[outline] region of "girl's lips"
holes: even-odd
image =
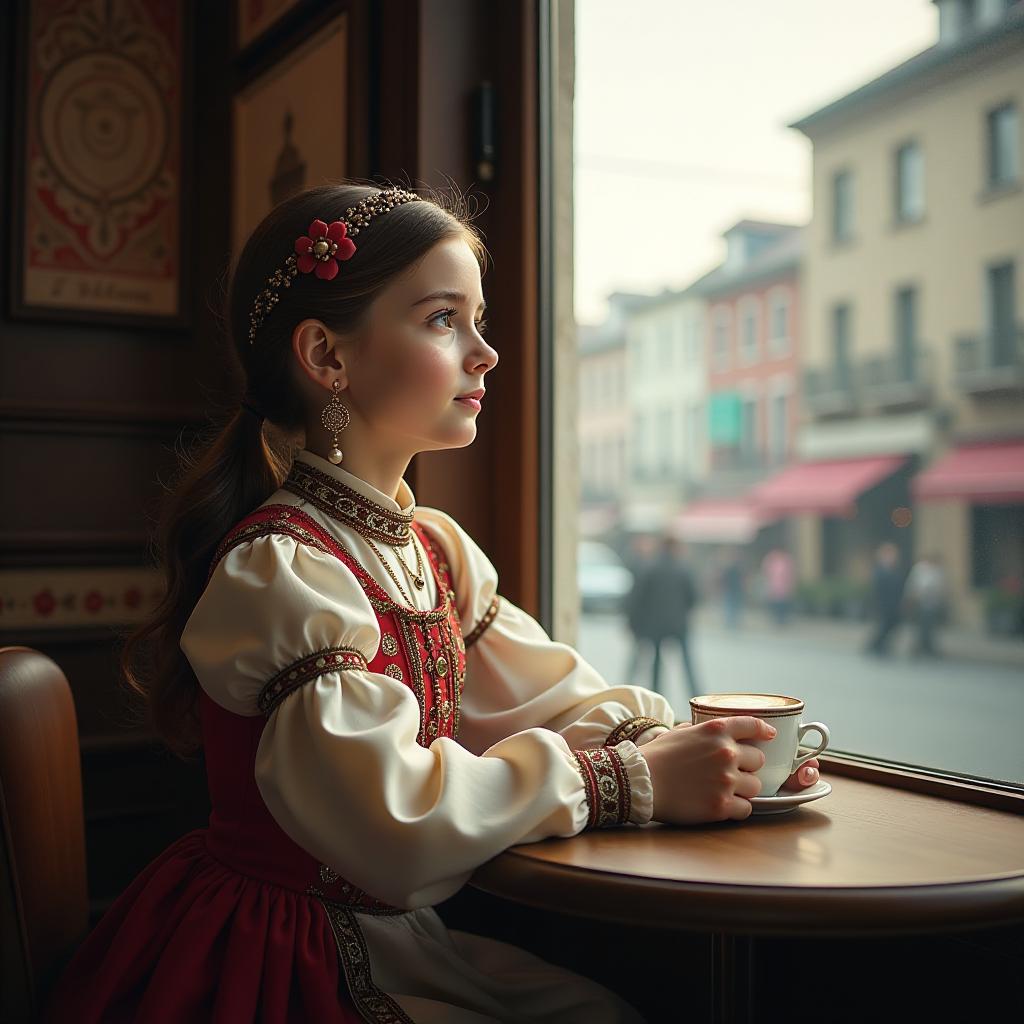
[[[482,407],[480,399],[470,398],[457,398],[453,401],[471,407],[479,411]]]

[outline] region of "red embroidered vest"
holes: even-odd
[[[425,529],[415,522],[411,524],[427,552],[437,589],[437,604],[431,611],[418,611],[396,603],[336,538],[302,510],[282,503],[260,507],[231,529],[218,547],[211,562],[210,573],[233,546],[267,534],[282,533],[334,555],[356,576],[377,616],[382,643],[369,664],[355,648],[337,647],[298,653],[295,661],[284,666],[265,684],[258,699],[263,715],[244,716],[225,710],[200,689],[200,711],[212,810],[206,844],[212,855],[245,874],[320,897],[326,904],[371,913],[404,913],[356,887],[300,847],[278,825],[265,806],[254,779],[255,753],[268,715],[290,693],[323,673],[346,667],[367,668],[405,683],[415,693],[420,709],[419,743],[426,747],[439,736],[457,738],[460,699],[465,675],[466,649],[493,618],[498,598],[470,637],[464,640],[445,554]]]

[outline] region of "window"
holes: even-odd
[[[674,433],[672,426],[672,408],[663,408],[658,411],[658,421],[657,434],[655,440],[658,456],[657,461],[662,472],[671,471]]]
[[[692,315],[688,320],[686,326],[686,343],[687,363],[690,368],[696,369],[702,366],[704,362],[702,348],[702,330],[700,318]]]
[[[742,414],[740,444],[740,457],[742,465],[752,465],[756,463],[759,449],[758,401],[756,395],[743,395],[742,402]]]
[[[663,321],[659,328],[660,350],[658,369],[658,373],[669,371],[673,368],[674,363],[673,342],[673,333],[671,321]]]
[[[728,368],[730,361],[730,350],[731,340],[730,335],[731,317],[729,308],[722,306],[716,308],[713,315],[712,348],[713,367],[720,370]]]
[[[841,243],[850,241],[853,237],[854,200],[853,187],[853,173],[849,170],[843,170],[835,173],[832,184],[832,237],[834,242]]]
[[[1018,336],[1015,293],[1015,269],[1013,261],[990,266],[987,271],[988,338],[989,358],[992,366],[1009,366],[1015,363]]]
[[[758,361],[759,355],[759,328],[758,324],[760,308],[758,300],[752,297],[744,297],[739,304],[740,342],[740,358],[743,364],[750,365]]]
[[[788,452],[788,395],[782,391],[777,391],[771,398],[770,451],[770,459],[775,463],[785,462]]]
[[[990,111],[987,116],[987,182],[990,187],[997,187],[1014,183],[1019,179],[1019,134],[1017,108],[1014,103],[1007,103]]]
[[[842,388],[847,388],[852,384],[851,347],[851,314],[849,305],[844,303],[834,306],[832,316],[832,367],[836,384]]]
[[[703,442],[705,409],[703,402],[692,402],[689,407],[689,421],[687,433],[687,454],[688,472],[692,476],[698,472],[701,447]]]
[[[924,186],[924,159],[922,150],[917,142],[909,142],[899,147],[896,152],[896,205],[895,214],[897,222],[904,223],[917,221],[923,217],[925,205]]]
[[[1000,661],[1006,642],[991,631],[1006,627],[1019,649],[1024,642],[1024,502],[993,502],[1001,493],[993,442],[1024,437],[1024,405],[1018,394],[1024,347],[1024,258],[1015,221],[1024,202],[1023,100],[1000,44],[1014,18],[997,25],[997,0],[977,0],[973,31],[937,48],[935,8],[916,0],[917,29],[872,0],[885,30],[857,43],[823,31],[814,36],[817,59],[807,66],[808,33],[769,15],[758,20],[756,45],[780,66],[804,68],[795,91],[763,91],[755,105],[734,88],[736,47],[755,45],[749,20],[739,19],[723,34],[709,12],[730,5],[665,4],[662,18],[635,21],[626,47],[608,1],[576,3],[572,43],[552,91],[576,117],[540,119],[554,156],[541,181],[565,182],[540,213],[553,234],[541,249],[558,279],[541,283],[542,302],[580,298],[579,309],[600,309],[613,289],[626,296],[604,327],[629,339],[625,392],[616,410],[596,409],[588,435],[624,437],[628,479],[585,522],[608,522],[606,540],[630,556],[677,515],[693,533],[684,553],[710,596],[716,593],[721,552],[735,541],[747,568],[742,644],[712,602],[694,622],[696,678],[760,692],[794,692],[807,700],[805,715],[831,724],[833,753],[934,772],[998,780],[1024,795],[1012,696],[1013,668]],[[873,571],[894,544],[900,585],[927,554],[943,560],[946,617],[935,638],[945,662],[910,657],[927,620],[910,609],[889,636],[886,660],[864,653],[878,628],[883,594]],[[578,632],[565,635],[608,681],[623,681],[633,648],[624,616],[580,614]],[[797,583],[786,628],[775,628],[758,573],[765,551],[780,543],[794,559]],[[929,693],[935,729],[883,729],[870,707],[915,693]],[[736,524],[685,516],[688,505],[759,500],[769,520],[748,539]],[[689,720],[687,683],[680,658],[664,657],[660,688],[682,720]],[[978,727],[963,743],[949,742],[964,687],[933,685],[938,677],[969,679]],[[667,198],[656,213],[619,230],[611,218],[619,198],[632,194]],[[571,394],[570,359],[538,363],[546,395]],[[698,38],[706,52],[700,62],[674,59],[673,41]],[[906,376],[933,369],[935,388],[901,387]],[[544,313],[556,354],[563,308]],[[631,681],[649,685],[652,666],[642,658]],[[943,11],[973,17],[957,0],[940,0]],[[625,151],[607,128],[629,124]],[[970,448],[989,450],[973,466],[960,460]],[[573,581],[558,578],[556,596],[571,595]],[[667,353],[662,324],[670,323],[675,353]],[[545,453],[544,467],[561,465],[558,449]],[[975,482],[987,472],[993,489],[981,492]],[[657,68],[658,89],[649,89],[649,69]],[[553,532],[546,550],[568,542]],[[543,477],[558,491],[557,470]]]
[[[897,374],[900,380],[909,381],[914,379],[917,347],[917,290],[913,287],[904,287],[897,290],[895,297],[895,361]]]
[[[780,356],[788,354],[790,350],[790,302],[788,290],[781,288],[777,288],[772,292],[770,302],[769,331],[769,347],[773,355]]]

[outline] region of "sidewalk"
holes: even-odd
[[[762,636],[798,638],[827,647],[861,651],[873,629],[873,623],[829,618],[792,615],[786,625],[778,626],[765,610],[756,607],[744,609],[739,628],[732,632],[725,626],[723,611],[719,605],[704,603],[696,611],[692,620],[692,628],[702,631],[753,637]],[[995,664],[1024,670],[1024,638],[996,637],[950,625],[936,632],[936,645],[947,661]],[[893,634],[890,647],[892,659],[906,659],[913,645],[914,633],[912,625],[903,623]]]

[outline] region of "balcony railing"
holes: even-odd
[[[851,414],[856,411],[858,404],[857,388],[853,368],[845,364],[836,364],[828,367],[812,368],[804,371],[804,398],[809,408],[815,415],[822,416]]]
[[[955,375],[957,384],[965,393],[976,394],[1011,392],[1024,388],[1024,328],[1019,328],[1002,334],[960,335],[955,340]]]
[[[864,358],[860,368],[860,380],[861,390],[866,403],[878,408],[890,409],[926,406],[932,401],[934,384],[932,352],[922,347],[906,353],[896,352]]]

